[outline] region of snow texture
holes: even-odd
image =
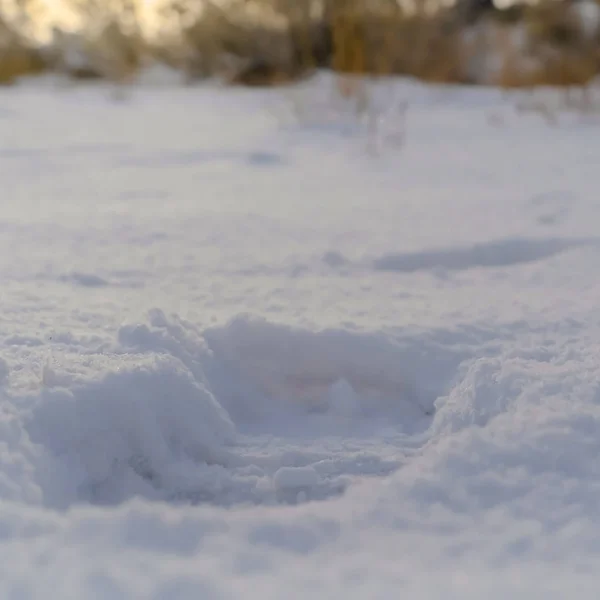
[[[377,131],[329,93],[331,81],[324,76],[293,90],[230,90],[210,85],[184,89],[141,82],[117,103],[103,85],[57,89],[53,81],[28,83],[1,91],[0,102],[2,204],[0,210],[0,597],[10,599],[68,599],[381,598],[449,599],[504,598],[597,598],[600,557],[600,347],[597,190],[598,124],[592,116],[562,112],[554,128],[534,114],[519,114],[509,99],[489,90],[440,89],[399,81],[382,82],[372,99],[386,113]],[[397,125],[390,97],[410,106]],[[402,147],[391,133],[403,129]]]

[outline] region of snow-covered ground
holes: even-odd
[[[600,121],[591,115],[565,114],[551,127],[537,114],[520,113],[496,91],[430,88],[404,82],[387,84],[365,125],[348,106],[327,96],[330,80],[323,78],[295,90],[263,91],[142,85],[118,101],[105,86],[64,88],[36,82],[1,91],[0,100],[0,598],[139,599],[306,598],[339,599],[566,598],[597,598],[600,561],[600,214],[599,187]]]

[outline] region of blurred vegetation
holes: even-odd
[[[40,15],[32,0],[16,0],[16,12],[0,14],[0,83],[10,83],[20,76],[49,72],[62,73],[75,78],[99,78],[122,82],[131,80],[144,66],[162,62],[184,73],[189,81],[216,76],[234,85],[275,85],[297,80],[319,69],[330,69],[342,74],[407,75],[428,81],[496,85],[511,87],[546,85],[580,86],[592,82],[600,69],[600,0],[563,1],[543,0],[534,5],[516,5],[507,10],[499,10],[488,0],[459,0],[450,6],[425,0],[318,0],[172,0],[160,11],[159,28],[150,35],[144,29],[138,5],[132,0],[70,0],[70,7],[81,23],[75,31],[54,30],[52,38],[41,43],[31,35],[32,23]]]

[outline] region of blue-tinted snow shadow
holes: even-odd
[[[218,162],[225,162],[240,165],[267,167],[274,167],[286,164],[286,159],[278,153],[263,151],[201,150],[188,150],[184,151],[153,152],[135,156],[120,158],[117,163],[116,167],[171,168],[195,166]]]
[[[62,275],[57,279],[61,282],[71,284],[78,287],[93,288],[101,288],[110,285],[107,280],[95,274],[78,272],[73,272],[66,275]]]
[[[58,282],[76,287],[92,289],[100,289],[108,287],[113,287],[135,289],[143,288],[149,273],[138,270],[117,270],[110,273],[113,277],[108,279],[92,273],[73,272],[61,275],[57,279]]]
[[[378,271],[389,271],[407,273],[437,269],[445,269],[453,271],[465,270],[478,267],[485,268],[492,268],[510,266],[534,262],[549,258],[573,248],[585,246],[598,246],[600,239],[564,239],[554,238],[540,239],[510,238],[503,240],[481,243],[463,247],[443,248],[410,253],[388,253],[376,258],[372,262],[373,268]]]
[[[233,150],[204,150],[200,149],[163,151],[137,153],[128,144],[100,144],[75,144],[57,148],[43,147],[0,147],[0,160],[21,161],[25,160],[48,161],[58,158],[87,157],[100,157],[106,160],[115,168],[184,168],[216,163],[229,163],[239,166],[247,166],[265,168],[277,167],[287,164],[287,159],[279,153],[262,150],[239,151]]]

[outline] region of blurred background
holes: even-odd
[[[279,85],[299,80],[322,68],[346,74],[403,75],[440,83],[492,85],[510,88],[546,85],[589,86],[600,70],[600,0],[539,0],[526,3],[509,0],[0,0],[0,83],[9,84],[21,77],[53,72],[77,79],[106,79],[127,84],[147,67],[163,65],[179,72],[188,83],[210,77],[240,85]]]

